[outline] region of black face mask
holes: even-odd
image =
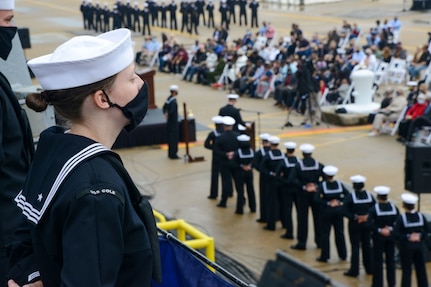
[[[107,98],[110,107],[115,107],[121,110],[126,118],[130,120],[130,124],[125,127],[126,131],[130,132],[139,125],[139,124],[144,118],[148,109],[148,87],[146,83],[145,83],[139,91],[136,97],[123,107],[122,107],[115,103],[112,103],[109,98],[109,97],[104,90],[103,92]]]
[[[239,142],[239,148],[244,149],[246,149],[250,147],[250,146],[249,142]]]
[[[17,27],[0,27],[0,56],[3,60],[7,60],[8,57],[12,48],[12,39],[14,38],[17,31]]]

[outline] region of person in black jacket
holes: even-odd
[[[214,22],[214,5],[212,0],[208,0],[208,5],[207,3],[206,9],[208,13],[208,22],[207,26],[208,28],[212,27],[213,28],[215,27]]]
[[[224,208],[228,205],[227,204],[228,197],[233,197],[233,185],[232,181],[234,178],[235,166],[233,160],[234,152],[238,149],[238,145],[237,136],[240,134],[232,129],[235,124],[235,119],[229,116],[223,116],[223,132],[217,139],[215,143],[214,151],[221,161],[220,168],[221,168],[222,188],[222,194],[220,202],[216,206]]]
[[[236,24],[235,7],[235,1],[237,0],[227,0],[228,14],[228,21],[230,24],[233,17],[233,23]]]
[[[240,8],[239,15],[239,25],[242,26],[242,18],[244,18],[244,23],[246,27],[247,25],[247,14],[246,10],[247,4],[247,0],[239,0],[239,4],[238,2]]]
[[[215,125],[215,129],[210,132],[207,137],[204,143],[204,147],[208,149],[212,150],[211,171],[210,196],[209,194],[208,199],[217,199],[218,195],[219,178],[220,172],[220,163],[221,161],[219,157],[215,152],[214,146],[217,139],[223,132],[223,117],[219,116],[214,116],[212,119]]]
[[[178,29],[177,24],[176,13],[177,9],[177,5],[175,2],[175,0],[171,0],[173,1],[168,5],[168,9],[170,17],[170,29],[172,30],[176,30]]]
[[[166,15],[169,8],[165,3],[165,2],[166,1],[162,0],[162,2],[160,6],[158,8],[160,13],[161,23],[161,27],[163,28],[167,28],[167,15]]]
[[[308,219],[309,209],[312,209],[314,228],[314,240],[317,246],[320,247],[320,232],[319,221],[318,206],[313,199],[318,187],[318,183],[323,175],[323,165],[312,157],[312,153],[315,148],[313,145],[305,143],[300,146],[303,156],[303,158],[299,160],[289,179],[290,182],[295,182],[299,190],[297,198],[298,223],[297,230],[297,244],[291,246],[292,249],[301,250],[305,250],[308,234]]]
[[[364,189],[365,177],[361,175],[355,175],[350,178],[353,183],[353,187],[354,191],[345,198],[343,205],[345,216],[349,219],[348,228],[351,247],[351,265],[348,271],[342,273],[346,276],[355,277],[359,276],[359,252],[362,248],[362,258],[364,267],[367,274],[372,274],[373,268],[372,261],[370,230],[367,224],[370,208],[375,205],[376,202],[371,193]]]
[[[229,21],[228,17],[229,9],[227,5],[226,0],[221,0],[221,4],[219,8],[219,10],[221,18],[220,25],[223,25],[223,23],[228,31],[229,29]]]
[[[33,136],[31,131],[29,122],[25,112],[21,107],[13,91],[9,82],[4,74],[0,72],[0,184],[0,286],[6,286],[7,257],[6,252],[6,246],[12,243],[14,233],[18,227],[21,214],[20,210],[15,205],[14,199],[23,187],[25,179],[30,168],[30,164],[33,158],[34,150]],[[13,19],[15,5],[14,1],[0,1],[0,59],[7,61],[12,48],[12,40],[16,34],[17,28],[13,26],[12,17]]]
[[[330,165],[326,165],[323,169],[323,173],[325,174],[325,178],[318,186],[318,190],[315,195],[315,200],[320,207],[319,210],[319,214],[321,230],[321,255],[316,260],[320,262],[326,262],[330,257],[330,234],[331,226],[335,227],[334,228],[336,246],[339,258],[342,260],[346,260],[347,254],[344,232],[344,223],[343,202],[349,193],[343,184],[339,180],[335,180],[334,177],[338,171],[337,167]]]
[[[258,10],[259,4],[256,0],[252,0],[252,1],[249,5],[249,7],[251,11],[251,28],[255,27],[257,28],[259,27],[258,20]]]
[[[68,129],[58,126],[50,127],[41,134],[36,154],[22,190],[15,198],[16,207],[22,209],[20,232],[15,234],[15,240],[9,247],[9,286],[43,286],[47,287],[70,286],[151,286],[153,280],[161,283],[161,270],[157,232],[151,206],[145,198],[139,198],[136,186],[132,194],[132,183],[117,154],[110,149],[122,130],[131,131],[145,118],[148,107],[148,86],[135,72],[131,33],[129,29],[118,29],[99,36],[77,36],[64,43],[51,54],[32,59],[27,63],[44,89],[40,92],[27,95],[26,102],[28,107],[36,111],[45,111],[48,105],[53,105],[57,113],[69,123]]]
[[[270,148],[270,144],[268,140],[271,136],[269,133],[264,133],[259,135],[260,140],[261,138],[262,146],[255,152],[255,156],[253,162],[253,166],[259,173],[259,205],[260,217],[256,221],[260,223],[266,223],[267,219],[267,213],[268,207],[267,201],[268,203],[267,197],[268,199],[267,183],[268,179],[264,173],[262,173],[260,168],[263,157],[265,157],[268,152]]]
[[[379,287],[384,286],[383,265],[383,258],[385,258],[386,276],[388,286],[396,287],[396,278],[395,273],[396,269],[395,262],[395,239],[393,235],[394,224],[399,215],[399,211],[395,204],[387,200],[390,188],[386,186],[375,186],[374,191],[377,195],[377,202],[370,210],[368,218],[368,224],[372,231],[373,252],[374,266],[373,272],[372,287]]]
[[[195,2],[196,8],[197,6],[198,18],[198,26],[200,22],[200,18],[202,15],[203,20],[203,24],[205,27],[206,23],[205,15],[204,11],[205,5],[205,0],[198,0]]]
[[[289,181],[290,175],[295,168],[298,162],[298,158],[294,154],[296,146],[296,142],[284,142],[284,146],[286,149],[285,157],[284,159],[277,168],[276,175],[281,178],[282,183],[280,203],[281,209],[281,214],[280,212],[281,220],[286,230],[285,234],[284,234],[279,237],[286,239],[294,239],[293,232],[294,229],[293,224],[292,213],[294,203],[297,208],[297,198],[298,190],[297,186],[293,183]]]
[[[428,281],[424,255],[425,241],[431,231],[429,225],[429,223],[423,214],[415,210],[415,205],[419,199],[416,195],[408,193],[402,193],[401,197],[405,211],[396,219],[394,230],[394,235],[399,244],[399,251],[401,262],[402,274],[401,287],[407,287],[411,286],[412,266],[414,264],[418,287],[428,287]]]
[[[243,134],[237,137],[239,144],[239,148],[235,151],[233,159],[235,166],[236,164],[235,173],[235,185],[237,193],[237,203],[235,213],[238,214],[243,214],[243,208],[246,202],[244,195],[244,185],[246,186],[248,203],[249,208],[252,213],[256,212],[256,204],[254,187],[253,174],[253,167],[252,167],[254,156],[254,152],[250,145],[250,136]]]
[[[238,131],[238,125],[246,126],[246,124],[242,119],[240,112],[240,109],[239,109],[234,106],[237,102],[237,99],[240,97],[236,94],[228,94],[227,96],[228,102],[224,107],[220,108],[219,113],[220,116],[229,116],[235,119],[236,125],[234,126],[234,130]]]
[[[188,33],[189,29],[189,3],[188,3],[184,0],[182,0],[180,6],[180,12],[182,16],[181,31],[182,32],[184,31],[184,27]]]
[[[166,101],[163,107],[163,112],[167,121],[167,129],[168,151],[168,157],[171,159],[181,159],[177,154],[178,150],[179,134],[178,113],[178,107],[176,97],[178,94],[178,85],[170,85],[170,95]]]

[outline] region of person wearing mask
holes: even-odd
[[[110,149],[122,130],[131,131],[143,120],[148,108],[148,85],[135,73],[134,58],[130,29],[119,29],[96,36],[77,36],[57,47],[53,53],[30,60],[28,64],[38,80],[43,90],[39,93],[29,94],[26,99],[27,106],[36,111],[42,111],[52,104],[58,114],[69,123],[67,127],[54,126],[41,133],[36,154],[22,190],[15,198],[15,203],[22,209],[21,224],[13,242],[9,248],[9,259],[8,286],[43,286],[47,287],[62,286],[150,286],[152,279],[161,282],[161,268],[157,232],[151,206],[140,194],[121,162],[120,156]]]
[[[167,121],[167,125],[168,153],[168,157],[171,159],[179,159],[181,158],[177,155],[178,151],[179,134],[178,113],[178,105],[176,99],[177,94],[178,95],[178,85],[170,85],[170,95],[166,101],[163,107],[163,112],[165,117]]]
[[[347,254],[344,232],[344,225],[343,202],[349,193],[348,191],[342,183],[334,178],[338,171],[337,167],[330,165],[328,165],[323,168],[323,173],[325,174],[325,178],[318,186],[318,190],[315,195],[315,201],[320,207],[319,214],[321,230],[321,255],[315,260],[321,262],[327,262],[330,257],[330,234],[331,226],[335,227],[334,228],[336,246],[339,258],[342,260],[346,260]]]
[[[373,269],[372,264],[372,260],[370,232],[367,222],[370,209],[376,202],[371,193],[364,189],[366,178],[361,175],[355,175],[349,178],[353,183],[353,192],[348,195],[345,199],[343,205],[345,216],[349,219],[348,228],[351,246],[351,262],[350,269],[342,274],[346,275],[344,276],[355,277],[359,276],[359,252],[362,248],[362,258],[364,267],[367,274],[372,274]]]
[[[25,179],[30,167],[34,152],[33,136],[31,131],[29,122],[24,110],[21,107],[14,93],[8,80],[4,74],[0,72],[0,286],[6,286],[6,277],[7,265],[6,246],[12,242],[14,232],[19,225],[20,211],[14,203],[14,199],[23,187]],[[15,3],[14,0],[0,1],[0,58],[7,62],[12,48],[12,39],[15,37],[17,30],[13,23]]]
[[[423,214],[415,210],[415,206],[418,201],[418,197],[416,195],[409,193],[402,193],[401,196],[404,212],[396,219],[393,233],[399,244],[399,249],[402,272],[401,287],[410,287],[411,285],[412,267],[414,264],[418,287],[428,287],[428,283],[427,272],[425,264],[425,260],[424,243],[430,231],[429,224],[427,220]]]
[[[239,97],[237,94],[228,94],[227,96],[228,102],[224,107],[220,108],[219,113],[220,116],[229,116],[235,119],[236,126],[235,124],[234,129],[234,130],[238,131],[238,125],[246,126],[246,124],[242,119],[240,112],[240,109],[236,108],[235,105],[236,104]]]
[[[374,266],[372,283],[372,287],[384,287],[383,264],[383,257],[385,260],[387,286],[392,287],[396,287],[396,278],[395,273],[396,269],[395,262],[395,240],[393,234],[393,230],[395,221],[399,215],[399,211],[395,204],[388,200],[388,195],[391,191],[389,187],[385,186],[375,186],[374,191],[377,195],[377,202],[370,210],[368,219],[368,223],[372,231],[373,253]]]

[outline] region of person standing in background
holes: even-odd
[[[167,121],[167,130],[168,152],[168,157],[171,159],[181,159],[177,154],[178,150],[179,134],[178,113],[178,107],[176,97],[178,94],[178,85],[170,85],[170,95],[166,101],[163,107],[163,112]]]

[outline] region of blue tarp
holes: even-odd
[[[236,287],[220,277],[207,268],[207,266],[189,252],[177,244],[168,240],[165,238],[159,237],[161,261],[162,265],[162,270],[163,280],[161,285],[153,282],[152,286],[155,287]]]

